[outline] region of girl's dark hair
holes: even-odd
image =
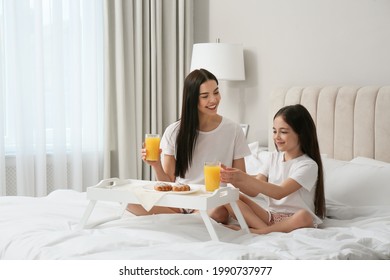
[[[184,178],[187,171],[191,165],[193,156],[193,153],[197,139],[199,126],[198,107],[200,88],[201,84],[209,80],[215,80],[218,86],[218,80],[212,73],[204,69],[195,69],[184,79],[183,96],[179,130],[176,141],[176,158],[175,175]]]
[[[284,120],[297,134],[302,152],[306,154],[316,162],[318,166],[318,176],[316,185],[315,200],[314,202],[315,206],[315,214],[323,219],[326,214],[326,207],[325,203],[323,169],[315,124],[308,110],[302,104],[296,104],[283,107],[275,114],[274,119],[279,116],[282,116]]]

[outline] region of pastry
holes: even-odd
[[[191,189],[189,185],[183,184],[179,184],[181,185],[175,185],[172,187],[172,191],[178,192],[183,191],[190,191]]]
[[[154,190],[158,191],[162,191],[166,192],[168,191],[172,191],[172,185],[168,184],[169,183],[160,182],[158,183],[154,186]]]

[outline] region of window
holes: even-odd
[[[68,151],[84,145],[90,145],[98,135],[102,137],[103,61],[103,0],[85,0],[81,1],[59,0],[0,0],[0,34],[2,39],[0,43],[0,99],[3,109],[1,115],[3,127],[0,128],[4,136],[4,150],[7,155],[17,153],[18,149],[25,150],[45,149],[50,154],[56,149],[65,147]]]

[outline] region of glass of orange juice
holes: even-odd
[[[159,134],[145,134],[145,142],[146,156],[146,160],[151,161],[158,161],[158,160],[160,156],[159,150],[160,148],[160,138]]]
[[[214,162],[205,162],[204,166],[204,170],[205,186],[206,191],[211,192],[219,188],[220,184],[220,162],[216,161]]]

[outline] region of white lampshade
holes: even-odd
[[[192,59],[191,64],[191,71],[197,69],[203,68],[214,74],[218,80],[245,80],[244,57],[243,52],[243,48],[241,44],[219,43],[201,43],[193,45]]]

